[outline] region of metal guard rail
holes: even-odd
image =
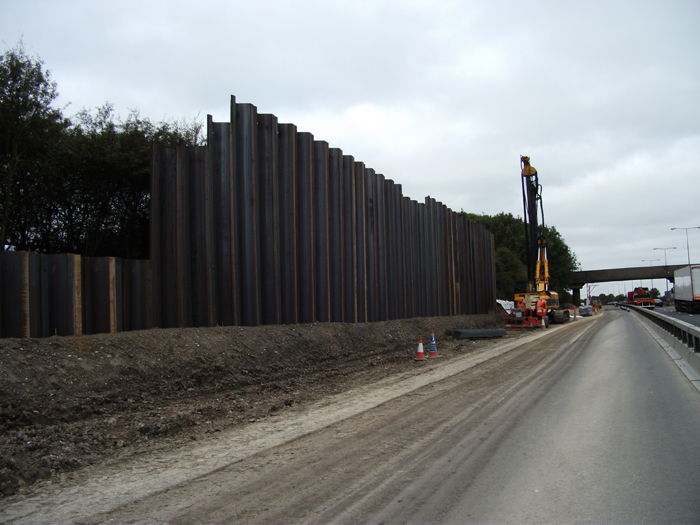
[[[692,325],[683,321],[661,315],[651,310],[629,305],[625,305],[652,322],[666,333],[661,335],[666,341],[688,364],[700,378],[700,327]]]

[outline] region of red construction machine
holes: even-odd
[[[653,309],[655,306],[655,301],[651,298],[649,293],[649,289],[645,287],[637,287],[628,293],[628,299],[627,303],[630,304],[645,308],[649,308]]]

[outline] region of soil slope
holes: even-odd
[[[166,448],[236,425],[252,423],[270,414],[422,365],[414,360],[419,336],[423,338],[427,355],[430,330],[434,330],[440,355],[447,359],[486,343],[452,339],[452,330],[462,328],[501,328],[500,314],[413,319],[361,324],[328,323],[254,327],[227,327],[155,330],[87,336],[0,340],[0,493],[4,496],[31,489],[31,484],[41,479],[60,479],[69,472],[93,463],[113,461],[159,447]]]

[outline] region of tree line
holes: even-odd
[[[626,303],[628,299],[627,294],[619,294],[615,295],[610,293],[608,294],[602,293],[595,297],[597,297],[600,300],[602,304],[612,304],[615,302],[622,303]],[[652,287],[649,291],[649,295],[651,299],[662,298],[662,294],[657,287]],[[664,293],[664,299],[668,300],[668,296],[667,298]]]
[[[94,110],[83,109],[71,117],[64,116],[62,109],[54,107],[58,95],[57,86],[39,58],[28,56],[21,41],[15,47],[0,55],[0,236],[4,250],[24,250],[45,253],[76,253],[88,256],[113,256],[131,259],[147,259],[149,255],[150,159],[152,142],[164,147],[204,144],[203,123],[195,119],[172,120],[155,123],[140,116],[138,110],[132,110],[124,121],[116,117],[110,102]]]
[[[497,297],[501,299],[513,300],[516,281],[527,280],[527,249],[524,223],[522,218],[503,212],[493,216],[483,214],[479,215],[465,212],[461,212],[470,220],[482,223],[494,235]],[[559,293],[561,302],[571,302],[571,294],[567,291],[570,287],[571,279],[571,272],[578,270],[579,265],[574,253],[554,226],[545,226],[545,233],[547,240],[547,258],[549,262],[550,280],[550,289]]]

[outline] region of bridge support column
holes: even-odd
[[[580,296],[581,288],[572,288],[572,297],[574,306],[579,307],[580,305]]]

